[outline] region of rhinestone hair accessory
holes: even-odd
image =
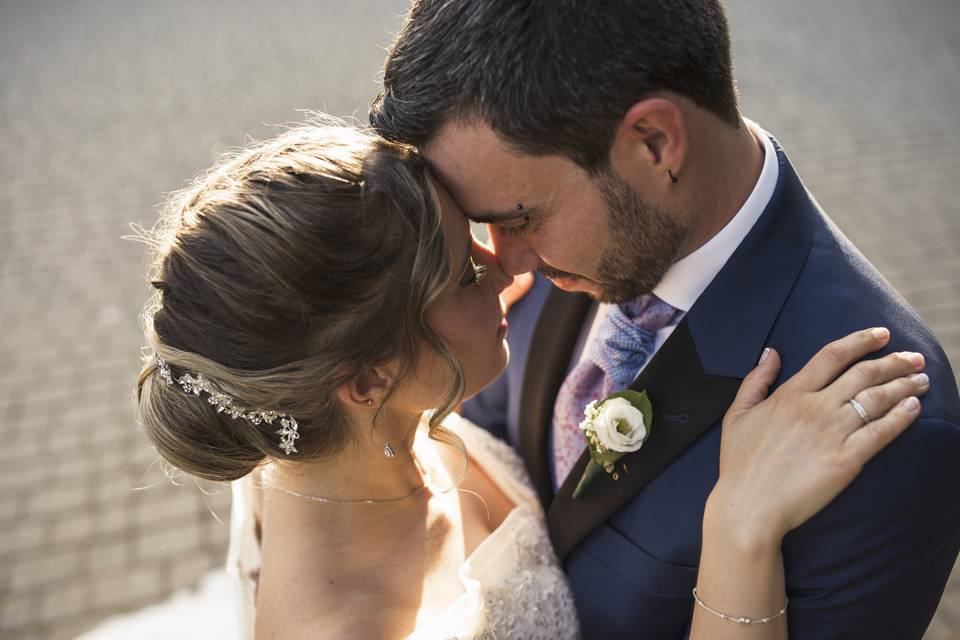
[[[281,436],[280,447],[286,454],[297,453],[294,442],[301,436],[298,432],[298,423],[293,417],[273,410],[249,409],[237,405],[232,397],[215,389],[208,380],[201,375],[194,376],[189,373],[185,373],[175,380],[184,391],[200,398],[201,392],[207,394],[207,402],[216,407],[217,413],[225,413],[235,420],[239,418],[246,419],[256,426],[264,422],[272,425],[275,420],[279,420],[281,428],[275,432]],[[174,379],[168,364],[163,359],[156,357],[161,379],[168,385],[174,385]]]

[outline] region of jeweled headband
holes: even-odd
[[[240,407],[232,397],[216,389],[201,375],[194,376],[189,373],[185,373],[175,381],[182,387],[183,391],[199,397],[201,392],[207,394],[207,402],[216,407],[217,413],[225,413],[234,419],[242,418],[248,420],[255,425],[259,425],[264,422],[270,424],[279,419],[282,428],[275,432],[281,436],[280,447],[286,454],[297,453],[294,443],[299,437],[297,421],[291,416],[273,410],[251,409]],[[175,384],[172,373],[167,363],[157,356],[157,364],[162,380],[169,385]]]

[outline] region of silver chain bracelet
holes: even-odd
[[[693,587],[693,594],[696,604],[703,608],[712,614],[722,619],[737,623],[746,625],[767,623],[785,614],[787,611],[789,599],[785,597],[785,601],[783,606],[778,612],[771,616],[755,619],[748,617],[731,616],[718,611],[708,606],[698,595],[696,587]]]

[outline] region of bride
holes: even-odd
[[[162,458],[188,474],[235,484],[230,562],[245,588],[246,634],[260,638],[579,638],[574,601],[548,539],[540,506],[516,454],[507,445],[453,413],[457,405],[495,379],[507,362],[505,310],[500,294],[512,283],[488,248],[472,237],[468,223],[414,150],[346,126],[331,123],[298,127],[226,158],[170,199],[150,239],[155,252],[149,276],[156,291],[143,313],[150,354],[138,379],[137,417]],[[763,624],[737,624],[700,606],[693,609],[691,638],[785,638],[787,613],[780,545],[784,535],[820,510],[853,480],[865,462],[915,420],[924,386],[915,357],[896,353],[846,371],[851,365],[887,343],[888,331],[877,329],[856,333],[833,344],[767,399],[780,363],[771,350],[745,381],[725,418],[719,479],[706,505],[698,593],[705,603],[720,597],[738,613],[771,618]],[[842,401],[868,389],[874,421],[864,427]]]

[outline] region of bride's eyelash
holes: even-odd
[[[478,264],[471,255],[469,259],[469,266],[465,275],[461,282],[461,286],[466,287],[472,285],[478,285],[486,278],[488,267],[483,264]]]

